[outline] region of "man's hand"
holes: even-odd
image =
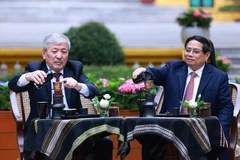
[[[79,91],[83,88],[82,87],[81,83],[79,83],[74,79],[70,77],[68,78],[64,78],[63,77],[62,82],[64,82],[64,87],[69,88],[73,88],[77,90],[78,91]]]
[[[27,81],[32,81],[37,84],[43,84],[45,81],[45,79],[47,76],[45,72],[41,70],[35,70],[37,71],[31,72],[26,73],[25,78]]]
[[[132,76],[133,79],[136,79],[138,75],[142,73],[142,72],[146,72],[146,69],[141,67],[141,68],[136,69],[133,73]]]

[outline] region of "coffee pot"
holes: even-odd
[[[63,96],[61,91],[62,89],[62,82],[53,82],[53,87],[54,91],[53,96],[53,104],[51,105],[52,113],[52,119],[61,119],[61,117],[64,107],[65,109],[65,104],[63,102]]]
[[[155,117],[156,113],[155,115],[155,108],[157,105],[156,101],[155,103],[154,100],[155,95],[150,93],[147,93],[145,96],[145,100],[142,104],[143,113],[142,117]]]
[[[46,74],[47,74],[47,78],[46,76],[45,81],[43,84],[38,84],[34,83],[35,87],[38,89],[39,89],[49,82],[50,82],[53,77],[54,77],[53,73],[51,69],[49,69]]]
[[[140,117],[154,117],[156,115],[155,112],[155,108],[157,105],[157,104],[154,100],[155,95],[149,92],[153,87],[153,80],[150,80],[151,76],[149,72],[145,71],[138,75],[139,76],[135,79],[133,79],[134,84],[135,83],[139,83],[144,81],[144,86],[141,90],[140,95],[140,99],[138,99],[138,104],[140,115]],[[141,94],[142,96],[142,92],[146,93],[145,94],[145,99],[142,99]]]

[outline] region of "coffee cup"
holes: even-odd
[[[88,114],[88,108],[81,108],[81,114]]]
[[[43,119],[47,117],[48,103],[47,101],[40,101],[38,102],[37,103],[37,108],[38,114],[40,119]]]
[[[109,107],[108,111],[109,113],[109,117],[118,116],[119,116],[119,107]]]

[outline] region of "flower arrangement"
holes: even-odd
[[[201,99],[201,93],[198,97],[197,102],[196,100],[196,103],[194,99],[192,99],[189,101],[186,100],[182,102],[181,100],[180,102],[182,105],[182,107],[188,108],[189,113],[190,117],[195,117],[197,116],[197,112],[196,110],[197,108],[201,108],[204,106],[202,106],[204,103],[204,101],[199,99]]]
[[[229,69],[232,64],[232,62],[225,56],[219,56],[217,53],[216,56],[216,67],[221,70],[225,72],[228,72]]]
[[[111,95],[114,99],[114,101],[119,103],[119,108],[122,109],[129,109],[134,110],[138,109],[138,104],[137,106],[138,99],[141,97],[139,96],[144,97],[145,92],[144,94],[143,87],[144,89],[144,83],[135,84],[132,80],[133,79],[128,79],[126,80],[123,78],[110,79],[102,78],[96,80],[91,75],[87,77],[89,77],[91,82],[92,82],[96,85],[99,90],[99,95],[94,97],[93,102],[93,104],[97,104],[98,102],[100,103],[105,94],[107,94]],[[149,91],[156,94],[157,90],[157,89],[156,87]]]
[[[97,96],[94,97],[92,101],[92,103],[94,106],[95,110],[103,116],[105,116],[107,113],[107,109],[111,106],[112,102],[116,99],[112,98],[109,94],[104,94],[102,99],[99,101]],[[104,113],[101,113],[101,109],[102,111]]]
[[[213,19],[209,12],[200,8],[196,10],[191,8],[187,10],[181,15],[182,16],[176,18],[177,23],[181,26],[188,27],[195,27],[193,26],[204,28],[209,28]]]
[[[201,93],[198,97],[197,101],[195,103],[195,100],[193,99],[189,101],[185,100],[183,103],[181,100],[180,104],[181,103],[183,107],[188,108],[201,108],[202,106],[203,103],[204,105],[204,101],[199,99],[201,98]]]
[[[143,95],[142,89],[144,88],[144,83],[135,84],[132,80],[133,79],[127,79],[122,85],[118,87],[118,91],[121,93],[121,97],[118,98],[120,104],[120,108],[125,109],[129,109],[133,110],[138,109],[137,102],[141,95],[142,97]]]

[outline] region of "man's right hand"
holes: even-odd
[[[37,71],[31,72],[26,73],[25,78],[27,81],[32,81],[37,84],[43,84],[45,81],[45,79],[47,76],[45,72],[41,70],[35,70]]]
[[[141,68],[136,69],[132,74],[132,78],[134,79],[138,78],[136,77],[143,72],[146,72],[146,68],[141,67]]]

